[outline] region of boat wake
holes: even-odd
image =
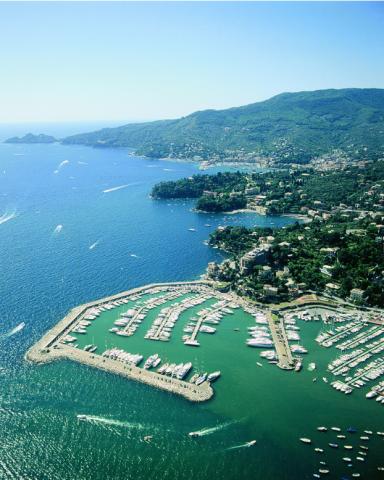
[[[135,182],[131,183],[118,186],[103,190],[102,192],[104,193],[108,193],[116,191],[132,186],[138,185],[141,183],[139,182]]]
[[[233,424],[239,422],[237,421],[229,421],[231,422],[226,422],[218,425],[215,427],[205,428],[195,432],[190,432],[194,434],[189,436],[204,436],[209,435],[228,427]]]
[[[22,322],[11,330],[5,334],[1,335],[0,338],[8,338],[16,334],[21,331],[25,327],[25,323],[23,322]]]
[[[248,448],[255,445],[256,443],[256,441],[254,440],[247,442],[243,444],[238,445],[230,447],[224,450],[227,450],[225,451],[232,450],[240,449],[244,448]]]
[[[119,427],[130,429],[146,429],[145,425],[139,423],[127,422],[122,421],[114,419],[102,417],[91,415],[77,415],[77,419],[83,421],[95,424]]]
[[[17,216],[16,211],[12,211],[14,212],[7,212],[0,216],[0,225],[7,222],[8,221],[16,217]]]
[[[62,167],[70,162],[68,161],[70,160],[66,160],[62,161],[58,166],[57,169],[52,173],[57,174],[58,174]]]
[[[53,234],[59,234],[61,231],[63,227],[64,226],[60,224],[56,226],[53,232]]]
[[[93,244],[89,246],[89,250],[92,250],[99,244],[100,240],[97,240],[97,241],[93,243]]]

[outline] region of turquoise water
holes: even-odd
[[[229,371],[216,385],[216,397],[210,402],[198,405],[164,392],[70,362],[61,362],[41,367],[25,364],[23,356],[28,347],[77,304],[150,282],[196,279],[201,275],[209,261],[222,259],[221,253],[202,244],[216,225],[234,224],[282,226],[291,220],[246,214],[214,216],[194,213],[189,201],[156,202],[147,197],[152,185],[158,181],[188,176],[198,172],[196,165],[145,160],[128,155],[125,150],[97,150],[79,146],[43,145],[8,145],[0,144],[0,217],[10,219],[0,224],[0,335],[5,334],[21,322],[27,324],[21,332],[0,339],[0,478],[45,480],[68,479],[164,479],[215,478],[229,480],[242,478],[273,479],[311,478],[319,459],[304,445],[298,444],[298,436],[309,436],[321,443],[325,437],[313,432],[317,425],[324,424],[384,430],[382,407],[363,399],[361,391],[346,397],[321,382],[312,383],[313,374],[303,370],[299,375],[280,371],[272,365],[256,366],[257,352],[244,346],[244,332],[232,333],[232,326],[247,319],[238,313],[228,320],[228,334],[205,335],[195,361],[214,369],[223,362]],[[304,343],[323,365],[331,352],[320,349],[313,340],[320,328],[319,324],[305,325]],[[375,470],[383,443],[376,439],[372,444],[369,463],[360,467],[362,478],[381,478]],[[189,431],[223,424],[227,426],[196,441],[186,435]],[[335,462],[333,478],[340,478],[342,470],[336,451],[326,457]],[[259,442],[254,448],[227,449],[255,438]],[[94,422],[77,422],[78,412],[96,416]],[[143,435],[154,435],[150,445],[143,441]],[[129,186],[107,193],[102,191],[123,185]],[[58,225],[63,225],[60,233],[53,233]]]

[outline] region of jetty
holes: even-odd
[[[212,288],[211,283],[206,281],[198,281],[194,282],[181,282],[169,284],[153,284],[126,291],[75,307],[58,323],[27,351],[25,358],[29,361],[39,364],[43,364],[62,359],[74,361],[131,379],[162,390],[177,394],[193,402],[200,402],[207,401],[213,396],[214,392],[209,382],[203,382],[200,386],[172,377],[168,377],[152,371],[130,364],[120,362],[95,353],[79,349],[67,343],[71,331],[88,315],[90,310],[100,308],[105,308],[112,303],[117,304],[126,303],[127,299],[137,298],[143,294],[150,293],[157,289],[164,288],[206,292]]]
[[[278,361],[277,366],[285,370],[290,370],[294,368],[295,362],[290,349],[287,337],[284,326],[282,320],[270,311],[269,310],[266,314],[270,330],[275,347]]]

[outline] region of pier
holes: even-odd
[[[217,312],[220,312],[223,308],[227,307],[230,302],[229,301],[225,301],[221,306],[215,308],[200,316],[191,335],[189,339],[184,342],[185,345],[195,346],[199,346],[200,344],[196,339],[197,336],[201,326],[207,317]]]
[[[266,315],[278,358],[278,366],[282,369],[289,370],[294,368],[295,362],[291,352],[286,334],[285,329],[282,322],[278,317],[274,318],[274,314],[269,310]]]

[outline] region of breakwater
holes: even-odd
[[[204,280],[194,282],[187,282],[152,284],[126,291],[75,307],[59,322],[51,329],[35,344],[28,350],[25,357],[29,361],[40,364],[47,363],[61,359],[66,359],[74,361],[112,373],[170,392],[180,395],[193,402],[200,402],[209,400],[213,395],[213,390],[209,383],[205,382],[200,385],[195,385],[179,379],[166,377],[158,373],[141,368],[134,365],[122,363],[113,359],[107,358],[97,354],[75,348],[69,345],[63,344],[61,341],[81,319],[88,309],[135,295],[139,293],[142,294],[154,288],[160,288],[189,287],[193,289],[208,288],[212,285]]]

